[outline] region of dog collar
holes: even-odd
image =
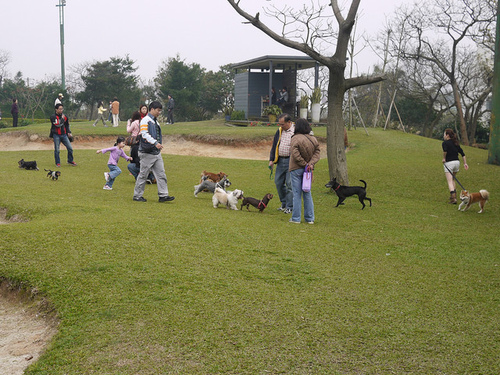
[[[258,205],[258,209],[259,208],[262,206],[260,205],[264,206],[265,209],[267,207],[265,203],[261,200]]]
[[[338,187],[333,190],[337,191],[340,187],[341,186],[340,183]]]

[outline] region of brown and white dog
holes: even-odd
[[[470,193],[467,191],[462,190],[460,194],[460,198],[462,202],[460,204],[458,208],[459,211],[465,211],[469,209],[472,204],[477,203],[479,204],[480,210],[478,213],[482,213],[484,208],[485,203],[489,200],[489,192],[486,190],[481,190],[477,193]]]
[[[251,205],[258,209],[262,214],[263,210],[267,207],[269,201],[273,198],[273,194],[269,193],[264,196],[262,200],[259,200],[255,198],[249,197],[244,197],[240,209],[242,210],[245,205],[248,211],[250,211],[249,209],[249,205]]]
[[[201,178],[200,182],[201,184],[203,180],[209,179],[214,182],[218,182],[221,180],[225,177],[227,178],[227,174],[226,174],[222,172],[216,173],[218,174],[205,171],[204,170],[201,174]]]

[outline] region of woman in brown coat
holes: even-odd
[[[312,130],[307,120],[300,117],[295,124],[295,133],[291,140],[290,149],[289,169],[291,176],[291,181],[293,197],[293,206],[292,217],[289,221],[293,223],[300,223],[302,214],[302,197],[304,202],[304,218],[307,223],[314,224],[314,207],[311,192],[302,192],[302,180],[304,172],[306,168],[313,170],[315,164],[320,160],[320,148],[317,139],[311,134]]]

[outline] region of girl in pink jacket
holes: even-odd
[[[111,172],[105,172],[104,175],[106,182],[103,188],[105,190],[111,190],[115,179],[123,171],[117,166],[120,156],[128,161],[132,160],[132,158],[126,155],[123,149],[125,146],[125,137],[118,137],[114,147],[99,150],[95,153],[101,153],[103,154],[109,151],[110,153],[108,163],[108,167]]]

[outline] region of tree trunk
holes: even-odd
[[[342,113],[342,106],[345,92],[344,85],[343,69],[334,67],[329,69],[328,104],[327,137],[327,156],[330,179],[336,178],[343,185],[348,185],[348,180],[347,163],[344,142],[344,123]]]
[[[467,129],[464,117],[463,112],[458,86],[456,81],[452,78],[452,85],[455,102],[456,107],[457,111],[457,114],[460,125],[461,140],[464,145],[469,146],[469,141],[468,136]]]

